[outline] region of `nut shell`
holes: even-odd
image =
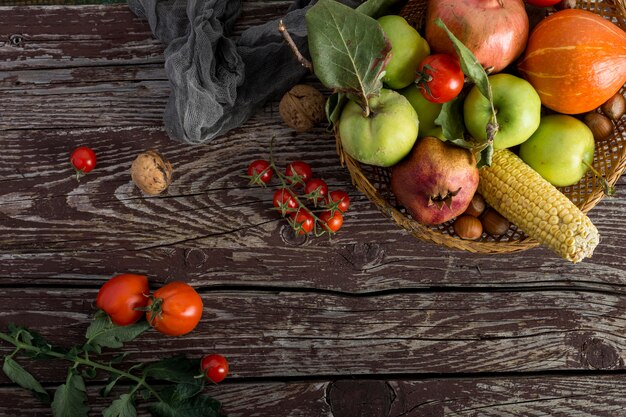
[[[158,195],[168,188],[172,180],[172,175],[173,169],[170,163],[161,156],[157,151],[149,150],[138,155],[131,165],[131,177],[136,186],[146,194],[151,195]]]
[[[283,96],[279,104],[279,112],[281,117],[286,124],[298,132],[305,132],[311,130],[316,124],[321,123],[325,116],[325,99],[322,93],[313,87],[305,84],[300,84],[295,86]]]
[[[609,118],[602,114],[595,112],[589,112],[584,118],[584,122],[590,129],[593,135],[595,141],[604,141],[611,137],[614,132],[614,127],[613,123]]]
[[[483,226],[484,231],[489,234],[493,236],[500,236],[506,234],[510,227],[510,222],[493,208],[489,208],[481,217],[480,220]]]
[[[483,227],[480,220],[473,216],[464,214],[460,216],[454,221],[453,226],[454,230],[457,235],[463,239],[470,240],[475,240],[481,237],[483,231]]]
[[[626,112],[626,98],[622,94],[618,92],[603,104],[602,103],[601,109],[606,116],[615,121],[619,120]]]
[[[465,214],[476,217],[480,216],[484,211],[486,207],[486,203],[484,199],[480,194],[476,193],[473,197],[464,213]]]

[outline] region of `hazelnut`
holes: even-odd
[[[481,237],[483,231],[483,227],[480,220],[473,216],[464,214],[460,216],[454,221],[453,226],[454,230],[457,235],[463,239],[470,240],[475,240]]]
[[[321,92],[309,85],[300,84],[295,86],[283,96],[279,104],[279,112],[284,122],[290,127],[299,132],[305,132],[310,130],[324,119],[325,115],[325,99]]]
[[[614,132],[614,127],[613,122],[609,118],[602,114],[598,113],[594,111],[587,114],[584,118],[584,122],[590,129],[593,134],[594,140],[599,142],[604,141],[611,137]]]
[[[485,199],[479,194],[474,194],[474,195],[464,213],[471,216],[477,217],[482,214],[486,207]]]
[[[619,120],[626,112],[626,98],[619,92],[614,95],[601,106],[602,112],[611,119],[615,121]]]
[[[157,195],[164,191],[171,183],[173,170],[171,164],[166,160],[157,152],[153,150],[149,150],[138,155],[132,164],[131,169],[131,176],[134,183],[145,193],[149,195]]]
[[[484,231],[489,234],[493,236],[500,236],[505,234],[509,230],[510,226],[510,222],[499,213],[493,209],[489,207],[480,219],[483,226]]]

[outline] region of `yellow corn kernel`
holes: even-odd
[[[499,150],[494,153],[491,167],[481,168],[478,191],[491,206],[531,237],[548,247],[564,258],[575,263],[592,256],[593,251],[599,242],[599,233],[589,218],[564,195],[509,150]]]

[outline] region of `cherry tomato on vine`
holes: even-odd
[[[444,103],[456,98],[464,86],[464,75],[457,57],[447,54],[435,54],[427,56],[419,65],[418,70],[419,74],[416,80],[422,93],[427,100],[437,103]]]
[[[305,185],[304,192],[305,194],[310,195],[310,199],[316,202],[322,200],[327,196],[328,192],[328,187],[325,181],[321,179],[317,178],[313,178],[308,181]]]
[[[94,151],[90,148],[85,146],[81,146],[76,148],[70,155],[70,161],[75,170],[77,174],[77,178],[91,171],[95,168],[96,164],[96,155]]]
[[[301,161],[296,161],[287,165],[285,173],[288,182],[297,186],[304,184],[312,178],[312,169],[308,163]]]
[[[291,212],[297,210],[299,205],[294,196],[292,192],[284,188],[280,188],[274,193],[273,200],[273,205],[283,213]]]
[[[197,292],[190,286],[184,282],[176,281],[168,284],[156,290],[148,302],[148,310],[146,313],[147,320],[153,328],[166,335],[177,336],[183,335],[192,331],[196,326],[200,320],[203,308],[203,303],[201,298]]]
[[[201,368],[207,379],[215,383],[221,382],[228,374],[229,370],[229,366],[226,358],[221,355],[217,354],[210,354],[203,357],[201,361]]]
[[[329,193],[328,199],[329,203],[338,203],[337,207],[343,214],[347,211],[350,205],[350,199],[346,191],[340,190],[334,190]]]
[[[534,6],[542,7],[546,7],[555,5],[561,1],[562,0],[525,0],[525,2]]]
[[[271,179],[273,175],[273,171],[268,161],[263,160],[255,160],[248,166],[247,173],[249,178],[250,176],[251,183],[255,183],[257,184],[262,183],[267,184]]]
[[[315,221],[311,213],[307,210],[302,209],[297,212],[290,215],[291,218],[294,223],[294,228],[298,235],[307,234],[311,233],[314,228]]]
[[[343,216],[340,211],[336,211],[331,215],[331,211],[326,211],[321,213],[319,217],[320,219],[330,231],[334,233],[338,231],[342,227],[343,223]]]
[[[120,274],[109,279],[100,289],[96,298],[96,306],[108,314],[114,324],[120,326],[124,326],[132,324],[136,322],[143,316],[144,312],[136,309],[145,307],[149,301],[148,297],[149,293],[148,281],[146,276],[133,274]]]

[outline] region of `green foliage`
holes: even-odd
[[[136,417],[137,415],[136,409],[133,402],[132,396],[129,394],[122,394],[118,399],[114,400],[110,406],[103,410],[103,417]]]
[[[306,14],[309,47],[316,76],[328,88],[345,93],[352,99],[360,103],[362,107],[368,109],[370,98],[378,95],[382,86],[381,78],[389,57],[390,46],[378,22],[365,14],[332,0],[320,0]]]
[[[70,368],[65,384],[60,385],[55,392],[54,399],[51,405],[52,411],[54,417],[79,417],[88,416],[89,408],[85,403],[87,398],[85,385],[82,377],[74,373],[74,369]]]
[[[83,349],[95,351],[100,354],[103,347],[117,349],[123,347],[124,343],[131,341],[151,327],[145,320],[128,326],[118,326],[111,322],[110,318],[104,314],[97,314],[88,328],[85,336],[87,341]]]
[[[39,398],[44,401],[49,402],[49,395],[37,380],[33,376],[14,360],[11,356],[7,356],[4,360],[2,370],[9,379],[20,386],[31,391]]]
[[[394,14],[398,12],[398,6],[402,5],[405,2],[401,0],[367,0],[357,7],[356,10],[359,12],[376,19],[384,15],[389,14]]]
[[[221,417],[220,411],[220,403],[206,396],[195,396],[190,399],[180,400],[176,398],[168,398],[151,406],[150,410],[152,414],[158,417]]]

